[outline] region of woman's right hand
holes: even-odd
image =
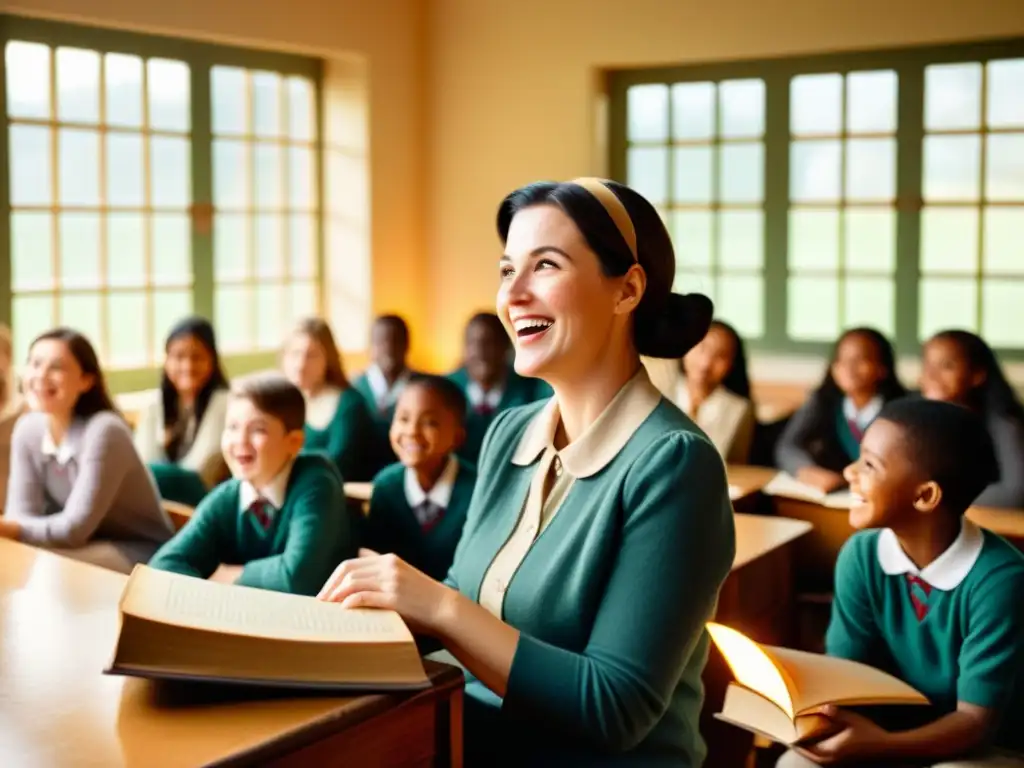
[[[815,488],[825,493],[829,493],[845,486],[846,482],[842,475],[827,469],[816,466],[808,466],[800,469],[797,473],[797,479],[802,482]]]

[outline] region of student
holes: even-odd
[[[23,386],[32,412],[21,417],[14,428],[11,451],[11,465],[5,514],[0,520],[0,536],[56,550],[71,557],[128,573],[136,563],[146,562],[174,530],[162,507],[152,479],[134,448],[130,430],[109,397],[94,349],[85,337],[72,329],[58,328],[36,337],[30,348]]]
[[[306,401],[306,420],[303,453],[322,452],[335,463],[345,481],[364,481],[370,479],[366,450],[374,438],[373,423],[364,398],[351,386],[344,372],[339,352],[329,325],[321,318],[307,318],[299,323],[286,343],[283,356],[283,369],[288,380],[301,390]]]
[[[830,365],[820,386],[791,418],[779,441],[776,451],[777,466],[802,481],[827,493],[844,486],[843,468],[858,457],[860,441],[864,432],[886,403],[907,393],[896,376],[894,351],[887,339],[875,329],[859,327],[846,331],[836,343]]]
[[[477,461],[484,436],[497,414],[505,410],[551,396],[551,388],[539,379],[528,379],[516,373],[512,365],[512,343],[499,318],[493,313],[478,313],[471,318],[466,328],[463,366],[448,377],[463,390],[468,402],[466,422],[466,440],[457,453],[472,464]]]
[[[485,441],[466,525],[446,582],[439,583],[395,557],[368,555],[339,565],[319,597],[350,607],[388,607],[440,642],[467,671],[464,739],[466,765],[700,766],[705,752],[699,725],[709,639],[705,627],[735,556],[734,526],[724,464],[708,438],[651,384],[639,356],[679,359],[706,334],[713,307],[705,297],[670,293],[676,265],[670,238],[655,208],[635,191],[611,181],[581,179],[570,183],[535,183],[511,193],[500,205],[497,225],[503,245],[497,311],[515,341],[517,373],[546,380],[556,393],[550,400],[505,411],[496,418]]]
[[[381,553],[392,552],[436,580],[444,579],[451,564],[464,524],[476,478],[474,467],[456,457],[455,451],[465,436],[466,399],[459,388],[447,379],[436,376],[417,375],[411,378],[399,398],[390,433],[391,444],[400,462],[383,470],[375,477],[364,533],[364,546]]]
[[[1004,375],[993,351],[983,340],[974,334],[960,330],[950,330],[936,334],[924,347],[920,385],[923,397],[953,403],[975,410],[986,424],[995,447],[999,476],[977,499],[977,505],[1013,508],[1024,508],[1024,408]]]
[[[925,695],[933,706],[923,711],[899,712],[878,707],[878,725],[859,714],[831,708],[827,713],[843,730],[805,750],[817,762],[846,765],[938,765],[962,768],[1024,768],[1024,556],[1003,538],[979,528],[963,514],[992,478],[995,464],[992,445],[983,422],[967,409],[914,397],[887,405],[864,435],[860,459],[845,471],[857,503],[849,512],[850,524],[858,530],[843,547],[837,561],[831,621],[825,639],[828,654],[855,660],[892,672]],[[790,752],[778,764],[790,768],[816,764]]]
[[[279,374],[258,374],[234,382],[231,392],[221,447],[234,478],[218,486],[201,502],[190,522],[152,558],[151,567],[202,578],[288,593],[313,595],[338,562],[354,554],[341,479],[332,461],[319,454],[300,455],[304,437],[305,403],[301,392]]]
[[[0,323],[0,514],[2,514],[6,497],[8,477],[10,470],[10,458],[11,442],[14,426],[18,419],[27,409],[27,405],[19,390],[19,386],[14,374],[12,338],[10,328]]]
[[[177,324],[170,332],[165,343],[165,359],[159,389],[152,400],[142,409],[135,431],[135,446],[153,473],[162,498],[193,506],[197,505],[208,491],[228,475],[220,450],[220,437],[223,430],[227,403],[228,383],[221,366],[215,340],[214,330],[208,321],[199,317],[189,317]]]

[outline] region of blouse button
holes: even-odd
[[[504,594],[506,590],[507,586],[505,582],[500,579],[496,579],[495,585],[496,589],[499,594]]]
[[[556,455],[553,461],[553,466],[556,477],[560,477],[562,474],[562,468],[563,470],[561,459]]]

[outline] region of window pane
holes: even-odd
[[[319,301],[317,296],[315,283],[305,282],[293,283],[290,287],[290,316],[286,327],[290,327],[303,318],[319,312]]]
[[[981,334],[992,347],[1024,347],[1024,280],[989,279],[982,282],[982,325]]]
[[[142,291],[112,293],[108,297],[110,362],[114,367],[128,368],[145,366],[149,361],[150,354],[147,339],[148,316],[147,295]],[[154,349],[162,349],[162,344]]]
[[[718,279],[716,302],[716,315],[734,325],[742,337],[755,338],[762,336],[764,332],[764,291],[762,278],[757,276],[721,274]]]
[[[192,304],[190,292],[183,290],[157,290],[152,294],[151,299],[153,310],[153,348],[158,357],[164,346],[166,338],[172,327],[182,319],[192,313]]]
[[[683,147],[673,150],[675,163],[674,172],[674,200],[678,202],[693,203],[704,203],[712,201],[712,146],[705,147]]]
[[[895,284],[891,278],[849,277],[844,281],[845,293],[845,308],[844,327],[867,326],[876,328],[888,337],[895,335]]]
[[[63,205],[99,206],[99,133],[91,130],[60,129],[58,135],[59,145],[58,150],[60,161],[59,166],[60,200]]]
[[[977,295],[976,284],[973,279],[925,278],[920,281],[919,298],[919,340],[923,342],[939,331],[950,328],[962,328],[968,330],[977,330]]]
[[[256,207],[266,209],[279,209],[282,204],[282,193],[283,171],[281,163],[281,148],[275,145],[258,144],[255,149],[256,191]]]
[[[711,212],[695,211],[677,211],[672,214],[672,235],[678,270],[710,267],[712,263],[712,216]]]
[[[131,213],[114,213],[107,218],[108,238],[107,280],[111,286],[144,286],[147,282],[147,277],[145,257],[145,233],[143,215]]]
[[[248,125],[248,90],[246,84],[246,74],[244,70],[230,67],[214,66],[211,70],[212,129],[215,134],[246,134]]]
[[[1024,59],[991,61],[988,65],[988,79],[987,122],[990,127],[1024,127]]]
[[[190,74],[188,66],[182,62],[162,59],[149,59],[148,63],[149,123],[153,129],[185,132],[190,130]]]
[[[52,328],[56,325],[56,320],[53,314],[54,304],[53,299],[49,296],[19,296],[15,295],[12,300],[12,328],[14,340],[14,355],[16,360],[20,362],[26,359],[29,347],[33,339],[41,333]]]
[[[291,276],[313,278],[316,274],[316,217],[309,215],[298,214],[290,216],[290,244],[289,263]]]
[[[277,349],[282,342],[283,332],[287,327],[286,322],[286,295],[283,286],[276,284],[259,284],[256,289],[256,305],[259,309],[257,316],[257,346],[261,349]]]
[[[758,79],[725,81],[719,85],[720,118],[719,135],[726,138],[759,137],[764,133],[764,109],[765,93],[764,82]]]
[[[100,56],[95,51],[64,47],[56,49],[57,101],[58,120],[72,122],[96,123],[99,121],[99,84]]]
[[[668,134],[668,87],[660,84],[644,84],[630,87],[627,91],[627,138],[631,141],[664,141]]]
[[[282,277],[284,273],[283,266],[284,261],[282,251],[283,246],[282,217],[274,214],[260,214],[256,220],[256,271],[258,277]]]
[[[921,226],[921,271],[927,273],[962,274],[974,274],[978,268],[978,210],[974,208],[926,208],[922,211]]]
[[[986,180],[986,195],[989,199],[1004,201],[1024,201],[1024,133],[1015,134],[991,135],[987,137]],[[1020,94],[1020,99],[1024,102],[1024,89]]]
[[[896,139],[852,139],[847,142],[846,186],[846,197],[852,201],[889,201],[895,198],[896,172]]]
[[[12,205],[53,205],[53,191],[51,187],[51,164],[50,129],[17,125],[11,125],[9,129],[10,141],[10,153],[11,201]]]
[[[315,122],[314,93],[312,83],[304,78],[298,77],[288,77],[287,81],[288,103],[288,116],[289,120],[288,137],[294,140],[312,141],[315,137]]]
[[[140,57],[114,53],[109,53],[104,56],[106,71],[106,115],[105,122],[110,125],[133,127],[141,127],[143,111],[142,78],[142,61]]]
[[[95,348],[100,359],[104,358],[107,350],[103,348],[101,324],[101,295],[97,293],[87,294],[66,294],[59,297],[59,323],[70,327],[85,335]]]
[[[255,306],[251,288],[243,286],[221,286],[215,290],[215,314],[214,323],[217,330],[218,344],[221,348],[221,353],[247,351],[251,345],[250,338],[254,320],[252,315],[262,313],[262,308]]]
[[[695,271],[679,270],[676,274],[672,290],[679,293],[700,293],[715,301],[714,280],[713,276],[707,271]]]
[[[47,289],[54,285],[53,263],[52,220],[50,213],[22,212],[11,212],[11,249],[12,287],[14,291]]]
[[[721,147],[720,161],[719,200],[728,203],[751,202],[760,202],[764,195],[763,175],[764,171],[764,160],[763,145],[759,142],[748,144],[726,144]]]
[[[763,265],[764,231],[763,212],[759,210],[749,211],[722,211],[719,215],[719,265],[724,269],[761,269]]]
[[[853,72],[847,76],[847,105],[846,122],[848,131],[852,133],[870,133],[895,132],[897,125],[897,103],[898,79],[895,72],[889,70],[878,71]]]
[[[214,140],[213,145],[213,191],[214,203],[217,208],[227,208],[236,209],[248,207],[250,199],[249,167],[247,158],[249,146],[240,141]]]
[[[106,137],[107,149],[107,203],[113,206],[128,206],[141,208],[144,204],[143,153],[143,139],[141,135],[122,133],[108,133]]]
[[[667,201],[667,178],[668,150],[664,148],[630,148],[627,152],[627,184],[646,198],[654,205],[664,205]]]
[[[981,65],[976,63],[933,65],[925,68],[925,128],[931,130],[970,129],[979,127],[981,115]]]
[[[980,194],[980,136],[929,136],[924,138],[923,177],[923,192],[926,200],[972,201],[978,199]]]
[[[272,72],[252,72],[253,98],[254,135],[268,137],[277,137],[281,135],[283,126],[281,103],[281,89],[282,85],[280,75]]]
[[[839,283],[836,278],[822,277],[796,276],[788,279],[787,326],[788,337],[795,340],[820,341],[832,342],[840,334],[840,324],[838,314],[839,300]]]
[[[7,43],[5,54],[5,59],[7,94],[7,112],[10,117],[45,119],[50,117],[50,48],[42,44],[17,41]]]
[[[681,83],[672,86],[672,108],[673,138],[678,139],[710,139],[714,134],[714,121],[715,87],[713,83]],[[647,129],[653,139],[659,140],[663,138],[664,131],[656,135],[656,131],[661,125],[656,121],[666,119],[657,115],[654,121],[651,114],[645,114],[644,119],[651,121],[650,125],[637,125],[636,129]],[[630,138],[637,138],[632,134],[634,123],[632,109],[630,104]],[[629,90],[630,96],[638,87],[634,87]],[[639,86],[639,88],[646,87],[660,88],[660,86]]]
[[[825,141],[795,141],[791,143],[790,186],[790,196],[793,201],[804,202],[837,201],[840,197],[840,179],[841,145],[839,141],[829,140]]]
[[[74,213],[64,213],[59,216],[59,235],[60,239],[59,266],[60,270],[59,281],[62,287],[75,288],[94,287],[100,285],[100,216],[96,214]]]
[[[218,214],[215,219],[214,232],[214,250],[215,280],[240,280],[250,275],[249,260],[250,234],[250,218],[244,215]]]
[[[845,267],[850,272],[879,272],[892,273],[895,269],[896,223],[896,213],[891,210],[865,209],[847,209],[845,213]]]
[[[290,147],[288,151],[289,165],[288,169],[289,177],[289,207],[301,210],[311,210],[314,206],[314,150],[304,147]]]
[[[165,207],[188,208],[191,198],[190,146],[188,138],[154,137],[151,140],[152,185],[151,198],[153,206]]]
[[[191,233],[190,220],[187,214],[162,214],[153,214],[152,221],[153,245],[153,282],[157,285],[187,285],[191,283],[192,274],[191,255]]]
[[[835,210],[792,210],[789,216],[789,269],[794,270],[833,270],[839,267],[839,212]]]
[[[790,129],[793,134],[838,134],[841,129],[842,97],[843,77],[837,74],[817,74],[794,77],[791,82]]]
[[[1024,275],[1024,207],[1006,207],[1004,208],[987,208],[984,212],[984,269],[988,272]]]

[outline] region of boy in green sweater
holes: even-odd
[[[829,654],[866,663],[896,675],[924,694],[933,705],[917,723],[897,722],[882,707],[878,724],[858,713],[829,708],[826,712],[842,730],[805,750],[784,755],[778,766],[848,765],[1016,768],[1024,765],[1024,556],[1003,538],[979,528],[963,515],[970,504],[995,478],[997,464],[985,424],[971,411],[948,403],[905,398],[888,404],[863,436],[860,459],[844,472],[856,501],[849,520],[858,531],[841,550],[836,567],[834,602],[825,645]]]
[[[466,399],[458,385],[441,376],[415,375],[399,397],[390,433],[391,446],[401,461],[382,470],[374,479],[369,511],[365,521],[364,544],[380,553],[392,552],[438,581],[446,576],[462,531],[476,479],[475,468],[453,454],[465,437]]]
[[[281,375],[261,374],[236,381],[232,386],[221,449],[234,477],[206,495],[185,527],[156,553],[149,566],[192,576],[281,592],[315,595],[339,562],[356,554],[345,503],[342,480],[332,461],[318,454],[299,455],[304,440],[305,402],[301,392]]]

